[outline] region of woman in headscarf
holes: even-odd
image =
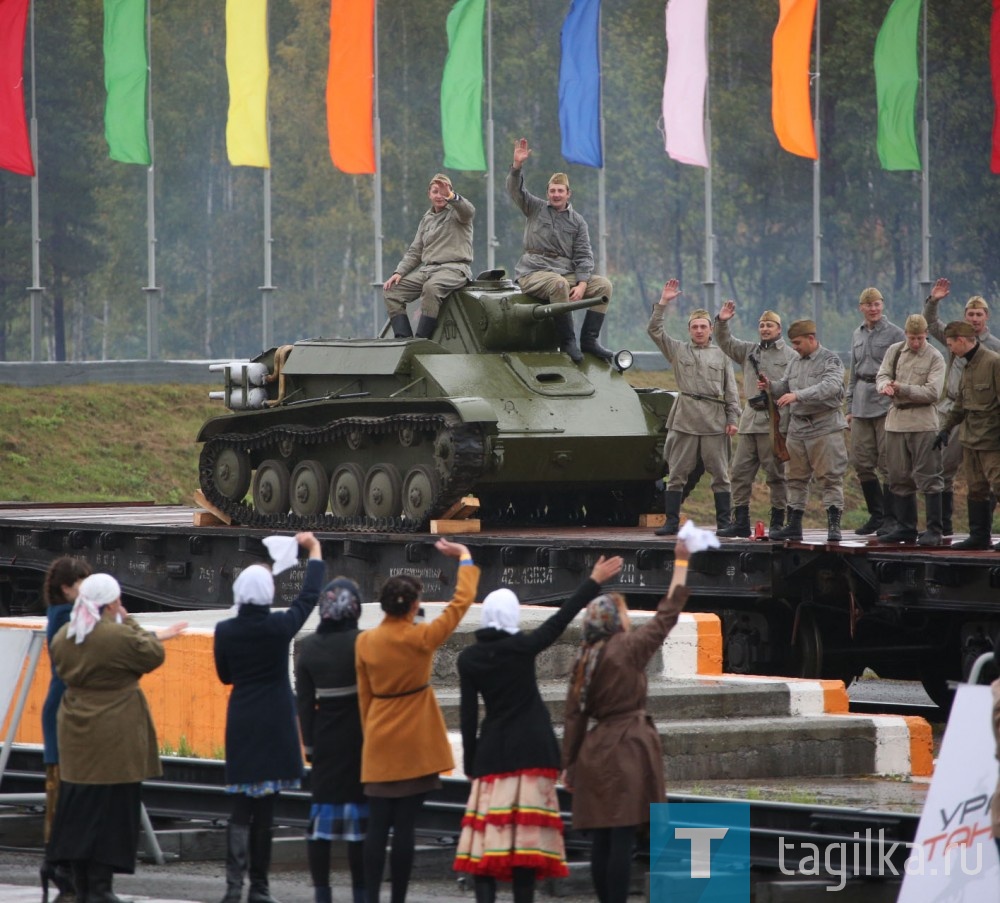
[[[497,589],[485,597],[475,643],[461,652],[457,660],[461,694],[461,726],[465,772],[473,781],[455,861],[455,869],[474,874],[476,903],[494,903],[497,879],[512,881],[515,902],[531,903],[537,879],[568,875],[556,786],[560,763],[559,749],[548,711],[539,692],[535,670],[536,657],[555,642],[579,611],[600,592],[600,586],[620,572],[623,559],[601,557],[596,561],[590,576],[564,604],[538,628],[526,634],[519,629],[520,609],[518,597],[508,588]],[[484,697],[485,717],[477,739],[478,695]]]
[[[162,775],[155,728],[138,678],[158,668],[166,658],[162,641],[178,635],[188,626],[184,621],[153,632],[142,629],[122,605],[120,585],[111,575],[100,573],[88,576],[80,584],[69,622],[55,634],[51,646],[52,661],[66,686],[57,717],[61,784],[49,851],[50,859],[71,864],[77,899],[89,903],[120,903],[112,888],[114,872],[134,873],[141,809],[141,780]]]
[[[632,632],[624,599],[618,594],[601,595],[588,604],[584,618],[584,638],[574,664],[566,703],[563,754],[566,788],[573,791],[572,821],[574,829],[592,832],[591,873],[600,903],[625,903],[628,894],[631,856],[636,826],[649,821],[649,805],[666,801],[662,750],[656,726],[644,710],[647,693],[646,667],[676,623],[689,595],[686,585],[689,552],[685,541],[676,541],[672,581],[653,618]],[[588,732],[589,720],[597,722]]]
[[[225,769],[226,791],[233,795],[233,806],[227,829],[226,892],[222,903],[240,903],[245,873],[250,875],[248,903],[275,903],[268,887],[275,797],[283,789],[298,789],[304,772],[296,710],[289,677],[289,646],[317,602],[325,573],[320,543],[311,532],[297,533],[295,541],[309,552],[306,573],[299,595],[288,609],[272,613],[275,580],[269,567],[251,564],[238,575],[232,587],[237,616],[217,623],[214,638],[216,672],[223,683],[233,685],[228,704],[225,740]]]
[[[46,640],[49,647],[60,628],[68,622],[83,579],[92,573],[88,563],[82,559],[62,555],[51,563],[44,578],[42,594],[47,613]],[[57,805],[60,776],[57,734],[57,714],[66,686],[56,673],[55,666],[51,663],[51,677],[48,691],[42,710],[42,723],[44,751],[46,805],[44,827],[44,839],[47,845],[50,839],[52,823]],[[54,903],[62,903],[72,897],[73,891],[72,873],[66,864],[52,862],[47,854],[40,871],[44,903],[48,903],[48,882],[54,883],[59,891]]]
[[[416,816],[427,793],[440,786],[439,774],[455,767],[441,710],[429,682],[435,652],[450,636],[475,598],[480,573],[467,547],[441,538],[435,545],[442,554],[459,560],[456,592],[446,608],[430,622],[415,624],[422,588],[420,581],[407,575],[388,578],[380,592],[380,604],[386,616],[376,628],[361,633],[356,642],[356,665],[363,732],[362,779],[370,810],[364,853],[365,886],[368,903],[378,903],[388,832],[394,832],[390,865],[392,903],[404,903],[413,860]]]
[[[319,623],[315,633],[298,642],[295,672],[299,717],[306,754],[313,766],[310,777],[312,800],[307,838],[307,850],[315,903],[331,903],[330,870],[331,840],[346,841],[354,903],[364,903],[363,843],[367,826],[368,806],[361,785],[362,734],[354,653],[362,604],[357,583],[341,575],[327,584],[319,598]]]

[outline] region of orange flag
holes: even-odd
[[[335,167],[343,172],[355,174],[373,174],[375,170],[373,127],[374,31],[374,0],[332,0],[330,18],[330,46],[327,88],[327,123],[331,158]]]
[[[775,133],[782,148],[791,153],[814,159],[818,157],[810,105],[810,57],[812,33],[817,0],[780,0],[779,21],[773,37],[772,76],[772,117]]]

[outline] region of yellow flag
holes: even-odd
[[[267,31],[267,0],[226,0],[226,64],[229,86],[229,105],[226,132],[228,158],[231,164],[269,168],[270,164],[267,128],[267,90],[269,74]]]

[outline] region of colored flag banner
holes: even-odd
[[[991,19],[990,40],[990,65],[994,103],[994,112],[992,136],[991,161],[991,171],[996,174],[1000,174],[1000,0],[993,0],[993,10]]]
[[[326,97],[328,138],[331,158],[335,167],[345,173],[358,174],[375,174],[375,160],[373,122],[374,74],[375,70],[374,25],[375,0],[332,0],[330,16],[330,47]]]
[[[707,18],[708,0],[670,0],[666,8],[666,38],[668,53],[662,101],[662,110],[666,153],[673,159],[686,164],[708,167],[709,161],[705,141],[704,110],[708,75],[707,42]]]
[[[915,121],[916,100],[919,81],[917,45],[921,6],[921,0],[893,0],[876,39],[874,59],[878,116],[877,148],[882,167],[887,170],[921,170],[921,161],[917,147]]]
[[[226,65],[229,88],[229,103],[226,133],[228,159],[231,164],[266,168],[270,167],[269,144],[267,130],[267,94],[269,75],[269,66],[267,32],[267,0],[226,0]]]
[[[782,148],[791,153],[817,160],[818,155],[810,106],[810,62],[811,40],[817,0],[780,0],[779,20],[773,36],[772,51],[772,120],[775,133]]]
[[[483,65],[483,30],[485,11],[485,0],[458,0],[448,15],[446,26],[449,49],[443,71],[440,100],[444,166],[458,170],[485,171],[487,167],[484,148],[482,115]]]
[[[148,62],[146,40],[146,0],[104,0],[104,76],[107,95],[105,109],[105,133],[110,158],[120,162],[149,165],[151,161],[146,124],[147,109]]]
[[[35,175],[26,118],[24,95],[24,50],[27,15],[31,0],[0,0],[0,164],[3,169],[27,176]]]
[[[601,69],[599,31],[600,27],[600,0],[572,0],[561,31],[561,53],[559,87],[559,117],[562,141],[562,156],[569,162],[599,168],[603,166],[603,157],[601,137]]]

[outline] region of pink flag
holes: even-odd
[[[666,37],[668,54],[662,104],[666,152],[671,158],[683,163],[708,167],[709,163],[705,145],[704,110],[708,70],[706,35],[708,0],[669,0],[666,10]]]
[[[0,168],[33,177],[35,173],[26,121],[23,85],[25,31],[29,0],[0,0]]]
[[[996,174],[1000,174],[1000,0],[993,0],[993,8],[991,20],[990,63],[994,101],[994,112],[992,136],[991,163],[991,171]]]

